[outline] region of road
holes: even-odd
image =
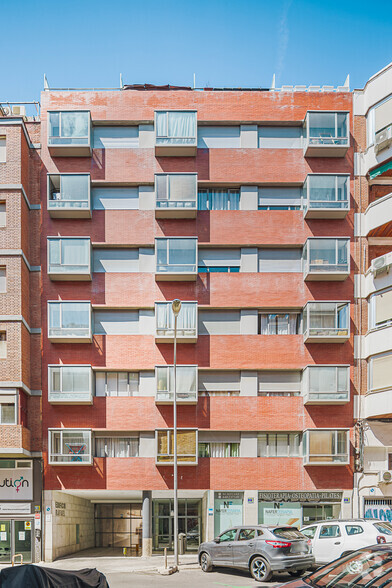
[[[178,573],[170,576],[161,576],[154,573],[141,573],[111,572],[106,574],[110,588],[203,588],[207,587],[220,588],[257,588],[276,587],[292,579],[288,574],[279,574],[274,576],[272,582],[264,583],[255,582],[250,575],[240,571],[215,568],[213,572],[209,573],[203,573],[200,569],[182,570]]]

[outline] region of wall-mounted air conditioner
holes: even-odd
[[[380,273],[387,272],[392,264],[392,252],[388,253],[372,260],[371,267],[370,269],[374,276]]]
[[[378,482],[381,483],[391,483],[392,481],[392,471],[384,470],[385,471],[380,471],[378,475]]]
[[[375,149],[376,153],[377,153],[388,147],[392,142],[392,125],[389,125],[389,126],[376,133],[375,138]]]

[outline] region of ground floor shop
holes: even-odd
[[[44,491],[45,529],[45,559],[49,561],[68,554],[95,547],[115,549],[119,554],[138,556],[162,552],[166,547],[170,553],[173,549],[174,515],[173,495],[171,491],[146,491],[121,492],[101,491]],[[283,524],[300,526],[320,520],[351,516],[349,511],[351,493],[339,491],[301,492],[275,492],[248,490],[240,491],[204,491],[180,490],[178,504],[178,530],[181,535],[185,552],[196,552],[201,541],[210,540],[231,526],[246,524]]]

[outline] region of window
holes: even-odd
[[[306,305],[303,314],[303,331],[305,336],[305,340],[312,337],[316,338],[343,337],[347,337],[349,333],[349,303],[341,302],[311,302]]]
[[[196,208],[197,183],[197,174],[155,174],[156,208]]]
[[[332,208],[337,209],[341,208],[348,209],[349,205],[349,184],[350,176],[346,175],[312,174],[309,174],[304,185],[304,191],[305,207],[312,209],[323,208]]]
[[[4,136],[0,136],[0,163],[5,163],[6,161],[6,137]]]
[[[90,174],[64,174],[60,175],[54,174],[48,176],[48,207],[50,210],[57,209],[71,209],[75,211],[79,209],[90,209]]]
[[[223,533],[219,536],[220,542],[221,543],[225,542],[234,541],[237,531],[236,529],[231,529]]]
[[[363,533],[364,531],[362,527],[358,525],[346,525],[345,527],[347,535],[355,535]]]
[[[49,366],[49,389],[48,396],[49,402],[62,401],[77,402],[88,401],[92,401],[91,366],[69,365],[56,365],[54,366]]]
[[[316,525],[312,527],[310,527],[301,530],[301,533],[310,539],[313,539],[315,536],[317,529]]]
[[[198,377],[199,396],[238,396],[240,393],[240,389],[241,375],[239,371],[228,371],[230,372],[217,371],[199,372]]]
[[[378,522],[380,523],[373,523],[374,527],[381,533],[387,535],[392,535],[392,527],[390,523],[382,522]]]
[[[259,267],[259,272],[302,272],[302,249],[278,248],[269,248],[267,249],[259,249],[258,255]]]
[[[177,439],[178,461],[179,464],[197,465],[197,458],[198,454],[197,450],[198,442],[198,431],[193,429],[177,429]],[[156,456],[156,463],[166,465],[173,464],[174,454],[173,456],[174,438],[173,429],[165,429],[163,430],[156,430],[156,447],[157,451]]]
[[[303,435],[303,447],[304,461],[305,465],[323,465],[346,464],[349,462],[349,455],[348,434],[347,430],[335,430],[316,429],[305,431]]]
[[[258,332],[262,335],[293,335],[301,333],[301,313],[282,313],[259,313],[259,327]]]
[[[196,145],[197,118],[195,111],[156,111],[155,114],[156,141],[156,145]]]
[[[4,332],[0,332],[0,359],[5,359],[7,356],[7,341],[6,332],[2,331]]]
[[[239,210],[240,206],[240,191],[238,190],[212,188],[210,189],[203,189],[198,191],[198,210]]]
[[[74,465],[87,464],[91,464],[91,430],[83,429],[59,429],[55,430],[49,430],[49,464],[70,464]]]
[[[376,134],[385,129],[392,123],[392,97],[388,96],[387,98],[370,109],[367,115],[367,145],[368,147],[374,144]]]
[[[241,529],[238,536],[238,541],[247,541],[256,538],[257,534],[256,530],[254,529]]]
[[[193,238],[157,238],[156,244],[157,273],[196,273],[197,247],[197,239]]]
[[[302,206],[302,192],[301,188],[291,187],[285,187],[264,187],[259,189],[258,210],[299,210]]]
[[[338,525],[325,525],[321,526],[319,538],[321,539],[326,538],[332,538],[339,537],[341,536],[340,529]]]
[[[260,433],[258,436],[258,457],[297,457],[301,455],[300,449],[301,433]]]
[[[369,391],[382,390],[387,390],[392,388],[392,353],[389,353],[371,357],[369,361],[369,378],[368,389]]]
[[[0,293],[4,293],[7,291],[6,284],[6,268],[4,267],[0,267]]]
[[[11,425],[17,424],[17,412],[16,407],[17,405],[16,396],[12,395],[0,395],[0,425],[12,424]]]
[[[302,137],[303,131],[301,127],[279,126],[259,126],[258,129],[259,148],[274,149],[291,149],[295,148],[300,149],[302,146]]]
[[[350,239],[339,239],[329,238],[325,239],[313,238],[308,238],[304,248],[304,269],[305,273],[316,272],[349,272],[349,251]]]
[[[388,470],[392,470],[392,453],[388,453]]]
[[[307,142],[311,145],[348,145],[348,113],[342,112],[307,112],[306,129]]]
[[[65,111],[61,112],[48,112],[49,119],[48,136],[48,141],[49,145],[88,145],[90,142],[90,113],[87,111]]]
[[[388,326],[392,324],[392,289],[374,294],[371,296],[370,301],[369,324],[369,329],[374,329]]]
[[[6,226],[6,205],[5,201],[0,201],[0,228]]]
[[[137,457],[139,453],[139,439],[136,437],[109,437],[101,438],[99,437],[95,439],[95,457],[109,457],[113,458],[132,457]]]
[[[89,339],[91,335],[91,307],[90,302],[48,302],[48,334],[49,338]]]
[[[95,378],[96,390],[96,396],[134,396],[139,390],[139,372],[96,372]]]
[[[187,366],[183,365],[177,365],[176,374],[176,387],[177,393],[176,395],[177,401],[197,401],[197,365],[191,365]],[[156,369],[156,401],[167,401],[172,402],[174,399],[174,366],[158,366]]]
[[[318,366],[316,365],[305,368],[303,376],[303,394],[307,401],[326,401],[349,400],[349,367],[343,366]]]
[[[241,249],[200,249],[198,253],[198,273],[209,272],[221,272],[225,273],[230,272],[240,272],[241,256]]]
[[[197,302],[182,302],[180,311],[177,320],[177,337],[196,337],[197,333]],[[156,335],[159,336],[174,337],[174,316],[171,302],[155,303],[156,327]]]
[[[48,238],[48,273],[79,274],[90,274],[90,238]]]
[[[260,371],[258,374],[258,396],[299,396],[301,389],[301,371]]]
[[[199,443],[199,457],[216,458],[240,457],[240,443],[218,443],[212,442],[210,443]]]

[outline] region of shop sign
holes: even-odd
[[[4,500],[32,500],[33,494],[33,468],[4,469],[0,468],[0,502]]]
[[[243,497],[243,492],[216,492],[215,495],[217,499],[226,500],[241,500]]]
[[[55,515],[57,516],[61,516],[65,517],[65,515],[66,503],[56,501],[55,504]]]
[[[0,503],[0,514],[30,514],[31,512],[31,507],[30,503]]]
[[[331,501],[340,502],[342,498],[342,492],[258,492],[258,499],[259,501],[274,502],[308,502]]]
[[[265,508],[263,512],[263,523],[269,525],[280,525],[295,526],[300,527],[302,524],[302,509],[299,505],[299,508]]]

